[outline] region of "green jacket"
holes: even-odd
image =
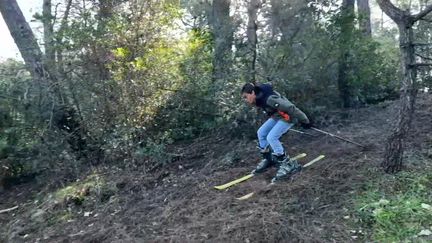
[[[289,118],[288,122],[293,123],[306,123],[306,124],[310,122],[308,118],[303,111],[302,111],[298,108],[291,102],[285,97],[274,91],[275,94],[270,95],[267,100],[266,102],[266,106],[264,108],[265,111],[273,117],[277,119],[284,119],[283,115],[278,112],[280,111],[288,114],[290,119]]]

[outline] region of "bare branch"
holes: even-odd
[[[432,62],[432,58],[431,57],[427,57],[420,54],[418,54],[416,53],[415,55],[422,58],[423,59],[427,60],[431,60]]]
[[[427,6],[426,7],[426,8],[419,13],[414,15],[413,16],[413,21],[415,22],[419,20],[424,17],[431,12],[432,12],[432,4]]]
[[[59,30],[61,36],[63,36],[63,33],[62,33],[66,26],[68,18],[69,15],[72,2],[72,0],[69,0],[66,7],[63,18],[62,17],[61,24]]]
[[[404,14],[402,10],[398,8],[394,5],[388,0],[377,0],[377,2],[381,9],[393,20],[397,23],[401,22]]]
[[[432,22],[432,19],[430,18],[423,18],[419,20],[427,22],[430,22],[428,23]]]
[[[2,213],[6,213],[12,211],[19,208],[17,207],[19,206],[14,206],[14,207],[6,209],[0,210],[0,215]]]
[[[52,25],[54,26],[56,25],[58,10],[59,5],[61,5],[61,3],[57,3],[55,7],[53,18],[53,21]]]
[[[432,63],[417,63],[413,64],[408,65],[411,67],[432,67]]]
[[[432,46],[432,43],[412,43],[413,46]]]
[[[20,99],[18,99],[18,98],[6,95],[4,95],[0,94],[0,98],[5,99],[10,99],[18,101],[20,101]]]

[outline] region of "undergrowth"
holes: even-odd
[[[375,180],[371,181],[366,188],[355,200],[355,220],[368,233],[368,237],[375,242],[431,242],[432,238],[432,170],[430,166],[430,160],[426,159],[423,167],[419,167],[414,170],[410,170],[399,173],[395,175],[386,175],[380,176]]]

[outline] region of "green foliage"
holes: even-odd
[[[150,161],[150,164],[154,166],[161,165],[165,165],[171,162],[172,160],[172,156],[166,152],[166,144],[170,142],[168,141],[161,140],[159,141],[155,141],[148,139],[145,144],[143,143],[140,148],[137,149],[134,156],[139,160],[146,159],[147,157]]]
[[[288,39],[283,38],[283,29],[278,30],[282,32],[280,38],[262,38],[258,55],[259,82],[267,82],[266,78],[275,85],[280,92],[284,93],[303,109],[311,115],[319,115],[321,110],[339,106],[341,100],[338,87],[339,69],[342,51],[346,51],[345,69],[350,96],[356,106],[379,102],[389,98],[394,98],[397,93],[399,53],[395,42],[383,42],[365,37],[359,30],[343,28],[345,22],[356,20],[349,16],[341,17],[338,11],[331,10],[340,8],[336,6],[326,6],[322,9],[315,4],[303,10],[302,18],[298,17],[285,28],[294,29],[298,26],[303,26]]]
[[[118,159],[131,156],[135,148],[134,144],[141,141],[142,132],[148,133],[149,127],[163,127],[164,123],[159,124],[154,120],[163,115],[166,111],[162,109],[171,98],[173,92],[179,89],[185,81],[179,66],[186,51],[182,41],[182,33],[176,30],[176,23],[183,14],[176,1],[161,1],[147,0],[133,2],[115,3],[111,12],[106,18],[101,18],[96,14],[99,10],[97,5],[91,5],[80,12],[80,18],[72,18],[63,33],[65,39],[60,47],[67,56],[80,56],[75,59],[68,58],[74,75],[69,76],[71,87],[68,92],[74,99],[75,106],[79,107],[83,122],[92,137],[97,138],[98,146],[112,159]]]
[[[0,63],[0,142],[0,173],[9,177],[17,177],[31,173],[34,164],[27,160],[26,157],[31,156],[34,148],[34,136],[37,132],[39,123],[34,122],[33,118],[38,117],[35,110],[28,110],[29,104],[33,102],[35,97],[35,91],[31,84],[28,73],[26,72],[22,63],[9,59],[4,62]]]
[[[48,168],[55,170],[69,171],[64,168],[72,168],[79,163],[70,163],[70,151],[65,145],[68,138],[58,130],[50,129],[52,125],[52,109],[47,109],[48,99],[45,92],[40,84],[35,82],[30,78],[30,74],[26,71],[23,63],[12,60],[8,60],[0,64],[0,109],[1,113],[0,118],[0,175],[4,176],[9,179],[11,184],[13,184],[33,178],[37,174]]]
[[[336,36],[336,41],[333,47],[336,51],[338,65],[341,65],[343,61],[345,66],[346,83],[350,97],[355,103],[365,104],[372,103],[376,103],[395,96],[397,91],[399,54],[395,40],[391,42],[381,42],[364,35],[360,30],[347,28],[347,24],[351,23],[354,27],[358,21],[351,16],[340,13],[333,16],[326,27],[326,31],[329,35]]]
[[[398,70],[397,68],[399,59],[397,55],[398,51],[395,46],[384,45],[372,40],[363,38],[359,36],[357,41],[352,43],[349,67],[352,71],[349,76],[349,83],[353,91],[353,94],[357,96],[362,103],[375,103],[395,96],[398,85]]]
[[[55,46],[58,56],[54,73],[57,77],[56,85],[42,86],[34,83],[23,69],[23,64],[9,61],[5,66],[0,66],[0,112],[0,158],[11,159],[16,166],[22,158],[32,157],[22,168],[59,168],[61,164],[70,164],[72,172],[79,163],[71,163],[80,158],[94,162],[90,157],[70,157],[72,146],[66,146],[72,134],[53,128],[53,104],[50,90],[54,87],[61,90],[63,103],[76,111],[77,126],[73,128],[82,133],[88,151],[75,151],[76,154],[97,154],[104,161],[142,160],[146,163],[169,163],[171,158],[167,153],[167,145],[175,141],[196,137],[222,126],[228,126],[247,113],[246,121],[252,123],[251,109],[247,112],[239,94],[240,86],[252,76],[249,72],[251,56],[245,33],[244,3],[240,3],[234,11],[232,24],[235,28],[232,65],[226,69],[221,78],[215,78],[213,63],[215,44],[214,35],[209,25],[210,5],[199,1],[143,0],[139,1],[110,1],[103,10],[97,1],[80,1],[71,5],[71,11],[62,29],[58,28],[62,21],[55,19]],[[338,15],[339,6],[331,1],[308,3],[301,1],[272,1],[279,6],[278,12],[271,8],[271,4],[264,4],[259,12],[256,72],[258,82],[271,81],[276,88],[309,113],[321,114],[340,103],[337,79],[341,50],[347,50],[347,74],[351,95],[361,104],[374,103],[389,98],[397,90],[398,48],[394,43],[394,30],[380,32],[380,37],[373,40],[363,38],[357,30],[343,29],[344,19]],[[53,154],[61,154],[60,160],[52,159]],[[39,21],[45,17],[38,15]]]
[[[419,233],[423,230],[430,230],[432,223],[432,197],[429,190],[432,186],[432,174],[429,170],[421,172],[403,172],[395,176],[384,176],[377,182],[371,183],[367,188],[356,200],[357,216],[363,226],[370,230],[373,241],[380,242],[405,242],[412,241],[419,237]]]
[[[212,87],[211,77],[212,69],[211,61],[212,55],[212,49],[211,44],[212,38],[207,29],[192,29],[187,38],[182,40],[181,47],[184,51],[179,60],[179,71],[184,81],[180,84],[175,92],[172,92],[170,98],[162,108],[155,121],[161,130],[171,138],[176,140],[190,138],[216,125],[215,117],[217,117],[216,108],[213,98],[210,91]]]
[[[65,204],[73,203],[77,205],[82,205],[86,198],[90,194],[95,194],[99,196],[103,196],[104,192],[108,188],[107,183],[104,178],[97,174],[92,174],[83,180],[75,182],[65,187],[60,189],[53,194],[53,198],[58,202],[61,202]]]

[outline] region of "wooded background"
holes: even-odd
[[[171,161],[174,155],[165,153],[165,147],[175,142],[209,134],[221,129],[228,131],[224,136],[254,136],[255,113],[244,106],[239,94],[241,86],[246,82],[269,82],[311,116],[317,125],[322,126],[332,122],[328,115],[330,111],[351,108],[357,108],[391,99],[401,98],[400,117],[395,122],[395,132],[389,139],[383,164],[385,171],[398,172],[402,164],[403,140],[408,130],[418,89],[432,87],[430,65],[432,58],[432,16],[427,15],[432,9],[430,0],[408,1],[377,0],[382,10],[392,19],[371,23],[370,4],[368,0],[318,1],[286,0],[213,1],[137,0],[123,1],[107,0],[41,0],[42,12],[34,14],[33,20],[42,24],[42,30],[32,30],[15,0],[5,1],[1,0],[0,9],[24,61],[9,59],[0,63],[0,177],[25,177],[48,171],[75,174],[79,166],[106,163],[143,166],[147,170]]]

